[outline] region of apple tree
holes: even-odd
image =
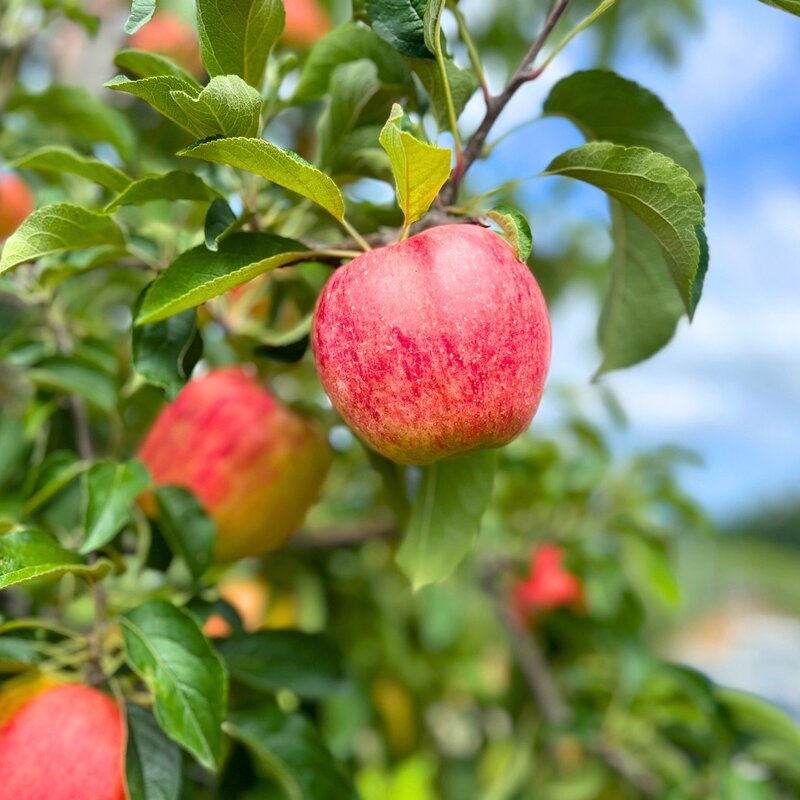
[[[635,366],[667,346],[680,319],[699,313],[708,261],[702,160],[688,134],[658,97],[635,79],[598,66],[562,77],[529,117],[562,117],[577,128],[585,143],[550,155],[540,181],[587,184],[608,196],[611,257],[598,262],[579,251],[539,254],[532,231],[541,229],[517,182],[477,189],[475,165],[491,165],[503,111],[581,35],[592,41],[598,64],[608,64],[624,31],[646,31],[654,50],[673,55],[672,15],[695,19],[697,4],[506,0],[490,4],[437,0],[199,0],[192,4],[9,0],[0,10],[0,238],[0,704],[0,796],[156,800],[184,798],[416,799],[793,798],[800,792],[800,730],[777,709],[657,656],[652,643],[680,604],[675,557],[683,538],[709,535],[710,523],[676,481],[677,449],[616,456],[607,439],[623,412],[601,383],[604,372]],[[584,415],[574,387],[545,386],[552,345],[548,309],[575,280],[598,292],[596,396],[606,405],[602,424]],[[62,80],[58,59],[84,52],[93,66],[80,85]],[[544,391],[558,421],[530,427]],[[770,5],[799,16],[796,0],[773,0]]]

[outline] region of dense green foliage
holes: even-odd
[[[210,79],[203,83],[166,57],[125,48],[120,15],[102,25],[119,37],[118,76],[91,90],[53,80],[38,93],[16,77],[19,64],[34,64],[65,16],[94,36],[101,23],[79,0],[39,2],[33,25],[17,0],[0,9],[0,156],[35,188],[39,207],[1,247],[0,281],[0,670],[8,677],[33,670],[101,685],[128,705],[127,782],[131,800],[194,798],[588,800],[595,798],[792,798],[800,792],[800,732],[781,712],[653,655],[652,634],[680,603],[673,556],[681,538],[709,535],[707,520],[674,479],[678,451],[615,456],[605,440],[619,415],[615,400],[597,388],[610,413],[601,427],[586,418],[572,394],[559,388],[560,420],[544,432],[534,429],[504,449],[418,468],[402,467],[366,450],[339,420],[321,390],[307,344],[314,303],[330,272],[369,245],[381,246],[429,225],[477,216],[503,233],[537,276],[551,303],[571,280],[590,279],[603,295],[598,332],[602,372],[635,365],[667,345],[680,318],[699,314],[709,251],[704,230],[704,168],[687,134],[656,96],[633,81],[601,68],[574,73],[556,84],[538,113],[569,118],[588,141],[553,158],[545,174],[586,182],[609,195],[613,253],[607,265],[568,253],[542,260],[512,187],[478,197],[470,192],[469,169],[501,108],[595,6],[588,2],[537,4],[516,0],[493,3],[474,33],[455,2],[413,0],[355,2],[353,13],[337,7],[339,25],[305,52],[284,45],[282,0],[197,0],[200,48]],[[274,553],[230,567],[213,564],[214,526],[191,493],[161,488],[157,523],[135,502],[151,478],[133,454],[161,405],[179,392],[198,365],[251,364],[283,401],[324,424],[336,456],[323,496],[296,537]],[[621,38],[646,28],[653,48],[670,57],[680,37],[674,26],[697,18],[693,2],[603,5],[590,30],[599,65],[608,64]],[[534,546],[557,542],[583,587],[583,604],[520,618],[509,598]],[[265,630],[247,632],[217,586],[230,570],[265,579],[270,596]],[[492,99],[477,134],[466,138],[457,121],[471,97],[486,89],[483,62],[507,67],[508,86]],[[215,641],[203,636],[203,621],[216,612],[230,621],[232,635]],[[396,187],[396,204],[368,202],[370,179]],[[147,23],[156,4],[134,0],[128,33]],[[553,22],[548,48],[525,55],[531,41]],[[771,2],[797,14],[793,0]]]

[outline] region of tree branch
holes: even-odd
[[[468,143],[454,169],[452,176],[440,194],[443,205],[452,205],[456,201],[460,184],[469,168],[481,155],[486,140],[494,124],[516,92],[523,84],[537,77],[541,73],[532,67],[550,35],[568,7],[570,0],[555,0],[541,30],[501,93],[487,99],[485,116]]]
[[[482,578],[483,587],[493,599],[496,613],[505,632],[509,646],[531,694],[543,717],[551,725],[566,726],[573,720],[573,714],[562,696],[538,643],[515,614],[509,603],[507,593],[500,579],[500,574],[508,568],[508,561],[493,561],[484,566]],[[586,749],[646,798],[660,798],[661,788],[659,780],[645,768],[638,764],[624,751],[605,739],[598,738],[585,744]]]

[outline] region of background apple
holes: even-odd
[[[250,632],[258,630],[264,624],[266,616],[269,596],[267,586],[264,580],[257,577],[231,577],[220,580],[218,587],[220,597],[230,603],[240,616],[244,630]],[[230,635],[231,627],[221,614],[213,614],[206,621],[203,628],[204,635],[211,637],[224,637]]]
[[[337,271],[324,288],[314,318],[312,340],[320,379],[333,404],[350,426],[374,449],[400,463],[425,464],[478,447],[504,445],[526,430],[540,402],[550,357],[550,324],[545,302],[533,275],[498,234],[475,225],[447,225],[427,230],[403,242],[367,252]]]
[[[316,0],[285,0],[286,21],[283,37],[287,43],[299,46],[309,46],[327,33],[330,28],[330,20],[326,11]]]
[[[299,527],[309,507],[315,502],[332,459],[324,436],[310,423],[282,405],[241,367],[216,370],[187,384],[173,403],[164,409],[148,433],[138,453],[158,485],[180,485],[194,492],[217,524],[216,558],[225,561],[266,552],[278,545]],[[152,514],[152,500],[144,499],[146,509]]]
[[[97,690],[77,684],[63,684],[33,693],[0,728],[0,800],[77,800],[82,797],[97,800],[124,800],[123,755],[124,729],[121,711],[111,698]]]
[[[163,55],[173,60],[192,74],[199,77],[204,73],[197,36],[194,26],[180,17],[165,11],[158,11],[152,19],[131,36],[128,43],[129,47]]]
[[[11,235],[34,209],[35,203],[33,194],[25,183],[17,174],[10,172],[0,172],[0,240],[4,239]]]
[[[514,604],[522,617],[530,617],[541,611],[546,611],[561,607],[581,608],[583,604],[583,589],[580,579],[563,567],[564,551],[560,546],[553,544],[543,544],[534,549],[531,558],[529,575],[516,584],[513,591]]]

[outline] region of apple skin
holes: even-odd
[[[17,174],[10,172],[0,172],[0,240],[9,237],[35,208],[35,200],[33,194],[25,183]]]
[[[166,56],[174,61],[196,77],[202,77],[204,73],[196,31],[190,23],[180,17],[164,11],[159,11],[143,26],[131,36],[128,43],[129,47]]]
[[[316,0],[284,0],[284,4],[286,15],[283,38],[286,43],[297,46],[306,47],[311,45],[323,36],[330,30],[331,24],[327,13]]]
[[[518,260],[507,242],[491,230],[468,224],[452,224],[429,229],[400,243],[366,252],[335,272],[320,294],[313,322],[312,344],[320,379],[334,406],[351,428],[372,448],[396,462],[422,465],[480,447],[496,447],[510,442],[527,428],[540,402],[550,358],[551,330],[545,302],[537,283],[527,266]]]
[[[20,707],[0,730],[0,800],[78,800],[85,797],[94,800],[125,800],[123,768],[124,748],[124,725],[120,708],[110,697],[94,689],[76,684],[62,684],[36,694]]]
[[[556,544],[543,544],[534,549],[531,558],[529,575],[514,586],[513,599],[518,613],[524,618],[530,618],[538,613],[552,610],[561,607],[570,607],[574,610],[582,610],[584,602],[583,587],[578,577],[563,568],[564,550]]]
[[[332,459],[330,450],[321,430],[282,405],[241,367],[218,369],[189,382],[172,403],[164,408],[143,441],[138,456],[149,469],[155,485],[180,485],[192,491],[217,524],[215,559],[222,562],[262,554],[280,544],[300,526],[308,509],[316,500]],[[141,500],[146,511],[155,517],[153,499],[146,495]]]

